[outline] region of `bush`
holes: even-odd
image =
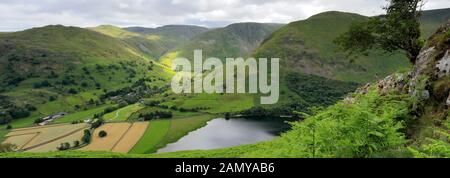
[[[38,124],[43,122],[45,121],[41,118],[37,118],[39,119],[35,119],[34,122],[36,124]]]
[[[50,96],[49,99],[50,103],[52,101],[55,101],[57,98],[54,96]]]
[[[71,147],[70,143],[66,143],[68,142],[64,143],[61,143],[59,147],[56,148],[61,151],[62,151],[70,149]]]
[[[74,146],[75,148],[80,146],[80,141],[74,141]]]
[[[97,119],[92,123],[91,128],[94,129],[95,129],[101,126],[104,122],[104,120],[102,119]]]
[[[90,130],[86,129],[85,131],[84,129],[84,134],[82,138],[83,143],[87,144],[90,143],[91,139],[91,134]]]
[[[107,136],[108,135],[107,132],[102,130],[102,131],[99,132],[99,137],[103,138]]]
[[[147,121],[155,119],[168,119],[173,117],[173,116],[172,112],[166,111],[156,111],[147,113],[142,113],[138,116],[141,118],[143,118],[143,120]]]
[[[78,91],[76,89],[72,88],[71,87],[68,91],[69,94],[78,94]]]
[[[11,130],[12,128],[11,124],[10,126],[9,124],[6,128],[7,130]]]
[[[30,104],[28,104],[24,107],[29,111],[35,111],[38,109],[36,107]]]
[[[44,80],[44,81],[37,83],[33,84],[33,88],[38,88],[51,87],[52,86],[50,82],[48,80]]]

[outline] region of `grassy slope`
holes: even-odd
[[[227,57],[232,57],[232,58],[248,56],[260,43],[263,40],[282,25],[277,24],[242,23],[241,23],[233,24],[223,28],[211,30],[194,37],[190,42],[175,49],[160,59],[163,61],[169,61],[174,59],[177,57],[184,57],[193,60],[193,51],[199,49],[203,50],[203,55],[204,59],[211,57],[216,57],[223,60]]]
[[[166,39],[166,37],[157,35],[148,35],[131,32],[114,26],[108,25],[104,25],[92,28],[89,29],[109,36],[120,39],[131,46],[132,46],[139,51],[144,54],[148,57],[155,60],[159,59],[165,52],[172,48],[176,45]]]
[[[385,76],[399,69],[409,67],[408,61],[403,57],[397,55],[393,56],[385,55],[375,51],[371,56],[357,58],[354,63],[350,63],[348,58],[336,52],[337,48],[333,42],[335,38],[347,30],[351,23],[363,21],[367,19],[367,17],[349,13],[333,12],[328,12],[316,15],[306,20],[291,23],[285,26],[276,32],[261,45],[255,52],[255,57],[279,57],[284,69],[298,72],[322,76],[329,78],[347,81],[363,83],[372,81]]]
[[[444,23],[450,19],[450,8],[446,8],[448,9],[441,9],[424,11],[422,15],[422,20],[421,18],[423,36],[426,38],[430,37],[431,35],[435,33],[438,28]]]
[[[110,105],[108,105],[102,106],[84,111],[77,112],[72,114],[70,114],[62,118],[56,120],[52,123],[58,124],[56,123],[69,123],[73,121],[78,121],[83,120],[92,119],[95,114],[98,114],[102,112],[108,107],[113,106],[112,104]]]
[[[196,36],[209,30],[208,28],[198,26],[184,25],[167,25],[161,27],[155,28],[135,27],[123,28],[128,31],[129,31],[146,35],[152,35],[161,36],[172,37],[183,40],[188,40]]]
[[[255,100],[254,96],[249,94],[223,94],[225,95],[217,94],[194,94],[190,95],[178,97],[174,100],[168,101],[162,104],[169,107],[175,106],[181,108],[189,109],[202,108],[202,111],[210,113],[215,114],[230,112],[236,112],[244,110],[249,109],[254,106]]]
[[[138,111],[144,107],[139,104],[134,104],[125,107],[104,115],[103,118],[108,121],[115,121],[113,122],[120,121],[125,121],[134,113]]]

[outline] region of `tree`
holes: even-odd
[[[85,131],[84,129],[84,134],[82,138],[83,143],[87,143],[86,144],[90,143],[91,139],[91,134],[90,130],[86,129]]]
[[[74,141],[74,147],[76,147],[74,148],[79,147],[80,143],[80,141]]]
[[[108,135],[107,132],[102,130],[102,131],[99,132],[99,137],[103,138],[107,136]]]
[[[385,9],[387,14],[375,17],[374,17],[367,21],[352,24],[348,32],[345,33],[338,37],[335,41],[339,48],[348,55],[362,54],[367,55],[370,49],[382,49],[390,53],[393,53],[397,51],[403,51],[414,65],[424,43],[420,38],[421,34],[420,25],[421,8],[424,4],[423,0],[389,0],[389,5]]]
[[[44,122],[44,119],[40,118],[36,119],[35,118],[34,123],[37,124]]]

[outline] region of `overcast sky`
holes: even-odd
[[[187,24],[211,27],[218,27],[238,22],[261,22],[284,23],[301,20],[318,13],[332,10],[352,12],[370,16],[382,13],[381,7],[387,4],[385,0],[0,0],[0,31],[14,31],[54,24],[59,24],[71,26],[90,27],[105,24],[109,24],[122,27],[135,26],[154,27],[171,24]],[[424,9],[450,8],[450,0],[429,0]]]

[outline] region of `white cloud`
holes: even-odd
[[[370,16],[382,13],[381,7],[386,4],[386,0],[97,0],[95,1],[89,0],[0,0],[0,31],[12,31],[51,24],[59,24],[86,27],[104,24],[110,24],[120,26],[142,26],[151,27],[172,24],[190,24],[206,26],[210,26],[225,25],[230,23],[251,21],[258,22],[286,23],[307,18],[312,15],[322,12],[332,10],[352,12]],[[448,0],[428,0],[425,8],[430,9],[450,7]]]

